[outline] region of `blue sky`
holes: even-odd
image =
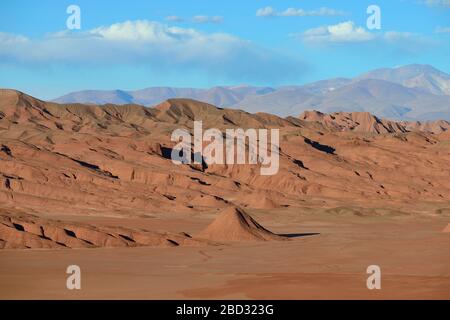
[[[1,0],[0,5],[0,87],[14,88],[44,99],[51,99],[71,91],[87,89],[120,89],[131,90],[154,86],[202,87],[245,84],[275,86],[289,84],[300,84],[332,77],[351,77],[372,69],[418,63],[430,64],[450,74],[450,0],[392,0],[378,1],[352,0],[332,1],[292,0],[189,1],[87,0],[56,1],[52,0],[29,1],[19,0]],[[369,30],[366,25],[367,15],[366,10],[373,3],[381,8],[381,30]],[[81,30],[67,30],[67,8],[71,3],[81,8]]]

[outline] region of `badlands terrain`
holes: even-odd
[[[187,299],[210,298],[274,299],[357,298],[380,299],[450,298],[450,228],[450,123],[440,120],[429,122],[393,121],[376,117],[366,112],[340,112],[328,114],[312,111],[284,118],[264,113],[251,114],[237,109],[224,109],[190,99],[170,99],[152,107],[130,104],[124,105],[62,104],[41,101],[18,91],[2,89],[0,95],[0,298],[62,299],[81,298]],[[203,128],[280,128],[280,168],[275,176],[261,176],[259,165],[174,165],[169,157],[175,143],[170,140],[171,133],[178,128],[192,129],[194,120],[203,120]],[[79,265],[82,271],[82,290],[67,290],[65,269],[72,264]],[[368,265],[379,265],[382,271],[382,290],[367,290]]]

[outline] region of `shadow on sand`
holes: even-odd
[[[277,234],[280,236],[291,238],[304,237],[309,236],[320,235],[320,233],[291,233],[287,234]]]

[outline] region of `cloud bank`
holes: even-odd
[[[189,72],[212,78],[236,81],[265,81],[269,78],[275,82],[297,80],[304,73],[306,65],[300,58],[288,56],[282,53],[259,46],[254,43],[226,33],[206,33],[190,28],[181,28],[146,20],[137,20],[103,26],[82,32],[63,31],[51,34],[41,39],[30,39],[20,35],[0,33],[0,58],[4,63],[38,65],[53,65],[51,64],[106,66],[131,65],[144,66],[154,71],[177,73]]]
[[[332,42],[336,43],[343,42],[360,42],[365,41],[372,40],[375,36],[362,27],[358,27],[351,21],[346,21],[338,24],[326,26],[321,26],[316,28],[308,29],[301,35],[304,41],[309,42],[323,43],[328,42]]]
[[[406,45],[411,46],[418,46],[428,44],[433,44],[433,42],[426,38],[414,33],[397,31],[375,32],[370,31],[361,26],[357,26],[353,21],[348,21],[337,24],[321,26],[316,28],[309,29],[299,34],[295,34],[293,35],[307,44],[323,44],[321,45],[332,44],[361,43],[378,41],[380,43],[390,44],[396,46],[402,46]]]

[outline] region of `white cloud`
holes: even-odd
[[[192,18],[192,20],[193,22],[198,23],[222,23],[223,21],[223,17],[219,16],[209,16],[201,15],[197,15]]]
[[[425,49],[434,47],[437,43],[431,39],[415,33],[395,31],[377,32],[371,32],[362,27],[356,25],[351,20],[333,25],[323,26],[307,30],[302,33],[292,35],[309,45],[340,45],[353,43],[357,43],[361,44],[366,43],[373,43],[385,49],[389,48],[396,51],[410,54],[414,54]]]
[[[275,16],[276,14],[275,10],[272,7],[268,6],[268,7],[258,9],[256,13],[256,16],[264,17]]]
[[[181,17],[174,15],[170,15],[165,18],[166,21],[173,22],[181,22],[185,20]]]
[[[293,57],[259,46],[254,43],[226,33],[206,33],[190,28],[182,28],[145,20],[128,21],[107,26],[102,26],[83,32],[61,31],[39,39],[30,39],[19,35],[0,33],[0,61],[15,65],[24,63],[28,66],[61,64],[76,66],[108,66],[133,65],[144,66],[153,71],[181,74],[191,72],[209,78],[217,78],[242,82],[272,79],[276,82],[299,78],[305,69],[305,64],[299,57]]]
[[[143,20],[139,20],[137,21],[127,21],[122,23],[118,23],[105,27],[104,26],[93,29],[89,31],[89,34],[100,37],[104,39],[113,41],[128,40],[148,43],[176,41],[191,38],[191,39],[201,37],[200,33],[192,29],[187,29],[176,27],[169,27],[160,23]]]
[[[354,22],[350,21],[346,21],[335,25],[323,26],[307,30],[301,34],[301,38],[306,42],[316,42],[320,43],[327,42],[335,43],[348,42],[359,42],[372,40],[375,36],[362,27],[355,26]]]
[[[338,16],[345,15],[345,12],[326,7],[322,7],[318,9],[314,10],[308,10],[293,8],[289,8],[283,11],[278,12],[273,8],[269,6],[267,7],[258,9],[255,16],[264,17],[276,17],[274,16],[283,17],[293,17],[316,16]]]

